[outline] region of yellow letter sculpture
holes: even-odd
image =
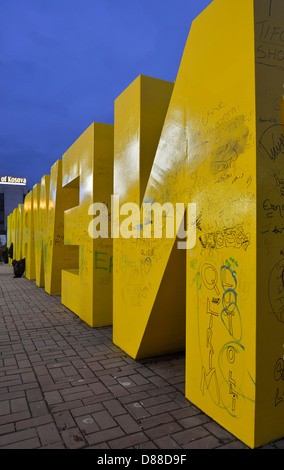
[[[35,278],[35,253],[34,230],[33,202],[33,191],[30,191],[25,197],[24,204],[23,227],[22,249],[25,260],[25,275],[27,279],[34,280]]]
[[[114,302],[113,341],[135,359],[184,349],[185,341],[185,251],[173,249],[174,239],[159,239],[155,240],[140,238],[125,238],[121,237],[113,239],[114,247]],[[119,196],[119,204],[131,202],[141,206],[150,172],[161,133],[173,87],[172,83],[140,75],[118,98],[115,104],[114,196]],[[159,198],[151,198],[151,202],[173,202],[175,195],[180,189],[176,183],[167,179],[171,172],[171,163],[169,159],[167,173],[156,168],[157,173],[155,181]],[[171,142],[175,137],[174,128],[171,137],[162,142],[166,156],[170,152]],[[166,271],[166,266],[170,257],[169,265]],[[160,188],[165,191],[161,195]]]
[[[47,223],[45,234],[45,247],[46,247],[44,264],[45,278],[45,291],[51,295],[61,294],[61,273],[62,269],[74,268],[74,264],[78,263],[78,247],[68,245],[64,245],[64,211],[77,204],[78,191],[73,188],[62,189],[62,161],[58,160],[51,168]]]
[[[34,226],[35,252],[36,285],[40,287],[45,287],[45,272],[46,248],[46,236],[48,217],[49,193],[50,175],[44,175],[41,180],[41,184],[34,185],[33,192],[33,204]]]
[[[13,257],[11,258],[9,258],[9,264],[12,265],[12,260],[15,259],[15,254],[16,236],[16,226],[17,208],[15,208],[13,212],[10,215],[11,219],[10,220],[10,232],[9,241],[10,239],[9,246],[9,248],[12,243],[13,245]]]
[[[14,210],[15,214],[15,242],[14,246],[13,257],[14,259],[18,260],[22,259],[22,239],[23,229],[22,231],[23,225],[23,204],[19,204],[17,208]]]
[[[113,125],[93,123],[68,150],[63,156],[62,170],[63,174],[62,181],[63,188],[78,188],[79,194],[77,206],[65,211],[64,226],[64,244],[79,246],[79,259],[73,269],[66,269],[62,271],[62,303],[75,313],[84,321],[91,326],[104,326],[112,324],[112,239],[92,239],[88,229],[91,221],[90,208],[94,202],[101,202],[110,208],[113,183]]]
[[[186,397],[250,447],[258,446],[283,435],[284,411],[283,353],[284,321],[283,309],[284,293],[283,275],[284,267],[283,245],[281,241],[283,201],[283,128],[280,111],[280,98],[283,91],[283,69],[284,10],[282,1],[250,0],[232,1],[216,0],[194,21],[180,70],[181,77],[177,86],[188,90],[188,99],[184,101],[184,115],[188,116],[186,125],[189,130],[189,141],[204,149],[197,159],[194,150],[189,149],[189,171],[199,162],[194,173],[196,184],[192,189],[192,199],[198,205],[197,244],[192,256],[188,252],[186,363]]]
[[[13,248],[15,244],[15,209],[7,218],[7,246],[9,249],[12,244],[13,244]],[[8,262],[11,266],[12,264],[12,258],[9,257],[8,260]]]

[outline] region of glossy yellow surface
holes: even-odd
[[[48,294],[52,295],[61,294],[61,273],[62,269],[67,269],[71,268],[78,263],[78,248],[70,245],[64,245],[64,210],[77,204],[77,190],[73,188],[65,189],[62,188],[62,161],[58,160],[51,168],[50,177],[50,184],[47,221],[45,236],[45,255],[44,260],[45,282],[45,289]]]
[[[19,204],[17,208],[14,210],[15,214],[15,241],[13,255],[14,259],[18,260],[22,259],[22,244],[23,224],[23,204]]]
[[[7,216],[7,247],[10,248],[11,244],[14,243],[15,230],[14,223],[14,218],[13,213],[12,213]],[[12,264],[12,260],[9,256],[8,258],[8,262],[11,266]]]
[[[126,239],[120,236],[114,239],[114,300],[113,341],[135,359],[183,349],[185,344],[185,252],[175,249],[171,252],[175,241],[171,239],[154,240],[139,238]],[[180,190],[178,182],[172,181],[163,182],[163,178],[170,174],[163,171],[159,174],[159,168],[155,166],[151,173],[157,193],[153,196],[152,191],[146,188],[174,84],[168,82],[140,75],[117,99],[115,103],[114,178],[114,194],[119,197],[119,203],[133,202],[140,206],[147,197],[156,202],[167,198],[167,202],[174,202],[176,193]],[[172,152],[167,146],[167,141],[163,140],[163,152]],[[171,141],[174,137],[175,128],[171,128]],[[168,160],[169,170],[172,163]],[[184,180],[183,187],[187,184]],[[122,216],[120,222],[124,222]]]
[[[184,103],[184,114],[187,118],[190,142],[194,141],[199,149],[203,146],[203,151],[195,159],[195,149],[189,149],[189,171],[194,177],[195,183],[192,188],[192,200],[198,204],[198,242],[195,249],[187,257],[188,280],[187,284],[186,397],[252,448],[284,435],[284,387],[280,377],[283,370],[283,347],[284,327],[281,312],[283,285],[281,278],[282,241],[274,228],[281,230],[281,208],[283,204],[277,178],[282,179],[283,165],[277,158],[283,137],[279,102],[283,85],[283,64],[271,56],[266,60],[262,51],[274,48],[275,32],[283,31],[284,19],[283,1],[232,1],[216,0],[195,21],[192,26],[176,86],[188,90],[189,97]],[[192,172],[198,162],[202,163]],[[198,87],[198,93],[191,92]]]
[[[84,321],[91,326],[104,326],[112,324],[112,239],[93,239],[88,232],[89,225],[93,218],[89,213],[90,205],[96,202],[101,202],[110,207],[113,182],[113,126],[94,122],[75,142],[62,157],[62,184],[64,189],[77,188],[78,200],[78,205],[65,211],[64,222],[64,244],[69,245],[75,245],[79,247],[78,263],[71,268],[62,271],[62,303],[75,313]]]
[[[256,383],[255,438],[257,444],[275,439],[284,435],[284,272],[284,248],[283,244],[284,216],[284,167],[283,163],[284,145],[284,122],[280,107],[283,106],[284,58],[284,3],[280,0],[269,2],[262,1],[256,2],[255,15],[256,81],[256,148],[257,170],[257,267],[256,271],[257,291]]]
[[[187,256],[187,319],[186,342],[186,397],[231,432],[253,448],[255,441],[256,359],[256,323],[257,319],[256,300],[256,206],[256,167],[254,37],[253,1],[232,1],[216,0],[193,23],[182,61],[177,85],[187,96],[183,105],[183,114],[186,118],[186,126],[189,130],[188,172],[191,179],[191,198],[197,205],[197,245]],[[198,82],[198,93],[193,92]]]
[[[9,246],[8,244],[9,248],[12,243],[13,245],[13,259],[16,259],[15,258],[15,253],[16,235],[16,221],[18,208],[15,208],[11,214],[10,215],[11,219],[10,220],[10,234],[8,238],[9,240]],[[9,264],[12,265],[12,260],[10,257],[9,260]]]
[[[35,279],[35,252],[34,229],[33,202],[33,191],[31,191],[25,196],[24,205],[23,224],[22,247],[22,254],[25,259],[25,275],[28,279],[33,280]]]
[[[45,287],[45,271],[46,249],[46,238],[48,218],[50,175],[44,175],[41,180],[41,184],[34,185],[33,192],[33,205],[34,227],[35,253],[35,263],[36,285],[40,287]]]

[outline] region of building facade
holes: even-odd
[[[1,175],[0,178],[0,240],[2,245],[6,245],[7,236],[6,238],[7,228],[7,217],[19,204],[23,204],[25,196],[29,192],[26,178],[21,178]]]

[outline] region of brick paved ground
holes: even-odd
[[[60,296],[50,296],[26,278],[14,279],[11,266],[0,263],[0,449],[31,449],[77,449],[81,448],[108,449],[242,449],[247,447],[184,398],[184,354],[139,362],[134,361],[112,343],[112,327],[92,329],[60,303]],[[284,438],[264,447],[274,449],[284,449]]]

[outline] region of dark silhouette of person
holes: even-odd
[[[25,258],[24,258],[20,260],[19,261],[15,260],[12,261],[12,264],[14,272],[14,278],[19,278],[24,274],[25,270]]]

